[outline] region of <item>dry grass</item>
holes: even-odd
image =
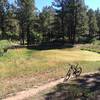
[[[99,55],[96,53],[91,52],[87,51],[75,50],[71,51],[73,50],[46,50],[48,51],[43,51],[35,53],[35,56],[38,56],[42,58],[42,57],[48,59],[48,60],[63,61],[69,61],[67,62],[72,61],[100,61],[100,55]]]
[[[2,57],[0,59],[0,80],[1,78],[0,85],[0,96],[2,97],[6,96],[10,93],[15,93],[22,90],[28,89],[32,87],[40,85],[52,80],[60,78],[64,76],[68,67],[66,67],[69,62],[79,62],[83,67],[83,72],[95,71],[96,70],[100,68],[100,56],[99,54],[87,51],[83,51],[75,49],[59,49],[51,50],[39,51],[24,49],[18,49],[14,50],[11,50],[6,54]]]

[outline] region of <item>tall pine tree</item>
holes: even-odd
[[[9,7],[9,5],[8,0],[0,0],[0,26],[2,35],[1,33],[1,35],[2,39],[6,38],[5,25],[5,19],[7,18],[5,18],[7,14]]]
[[[22,31],[20,36],[23,42],[24,45],[25,33],[26,32],[27,41],[27,45],[31,44],[30,43],[30,27],[31,23],[34,18],[34,13],[35,7],[34,3],[35,5],[34,0],[17,0],[17,4],[18,8],[17,12],[19,21],[20,21],[20,26]]]
[[[44,7],[42,12],[40,14],[40,27],[42,34],[43,32],[44,37],[44,41],[50,41],[52,37],[53,33],[53,29],[52,28],[53,26],[52,25],[54,21],[54,16],[55,12],[52,6],[46,7],[48,6]]]
[[[67,27],[68,31],[67,29],[69,39],[73,44],[76,40],[76,37],[81,34],[86,33],[88,30],[88,18],[86,12],[86,7],[84,1],[85,0],[69,0],[68,5],[66,7],[67,15],[66,19],[67,17],[67,24],[68,22]]]
[[[62,38],[64,41],[65,31],[65,18],[66,14],[65,9],[65,5],[67,5],[68,1],[71,1],[69,0],[54,0],[53,5],[56,11],[56,15],[57,13],[56,18],[57,16],[59,20],[58,23],[60,27],[60,32],[59,33],[61,34],[59,34]]]
[[[89,35],[93,37],[94,36],[96,35],[99,29],[98,30],[97,22],[96,18],[95,13],[92,9],[89,9],[88,12],[89,22],[88,20],[89,26]]]
[[[98,9],[95,11],[96,15],[97,24],[99,29],[98,30],[98,35],[100,40],[100,9]]]

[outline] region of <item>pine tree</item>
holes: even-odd
[[[53,8],[51,7],[53,6],[46,7],[48,6],[44,7],[42,13],[41,11],[39,18],[40,16],[40,26],[41,32],[42,32],[44,36],[44,40],[46,41],[50,41],[52,37],[53,33],[52,31],[53,31],[52,27],[54,27],[52,25],[54,21],[54,16],[55,12]]]
[[[88,20],[89,26],[89,35],[93,37],[94,36],[96,35],[99,29],[98,30],[97,22],[96,18],[95,13],[92,9],[89,9],[88,12],[89,22]]]
[[[15,12],[15,7],[12,3],[12,6],[11,4],[8,10],[7,14],[5,18],[5,30],[7,39],[17,39],[15,40],[19,39],[19,23],[16,17]]]
[[[84,1],[85,0],[69,0],[67,7],[66,5],[67,16],[66,14],[67,18],[66,16],[67,20],[66,18],[68,25],[67,23],[67,28],[68,30],[67,29],[69,39],[73,44],[76,40],[76,37],[81,34],[86,33],[88,30],[88,18],[86,12],[86,7]]]
[[[65,10],[65,6],[68,2],[70,0],[54,0],[53,5],[55,9],[57,14],[56,17],[57,18],[58,16],[59,21],[58,22],[60,23],[58,23],[60,27],[60,32],[59,30],[60,35],[64,41],[65,31],[65,18],[66,14]]]
[[[100,9],[98,9],[95,11],[96,15],[97,24],[99,29],[98,30],[98,35],[100,40]]]
[[[77,37],[81,35],[83,35],[87,33],[88,33],[88,29],[89,29],[88,25],[88,21],[87,10],[85,5],[84,0],[80,0],[78,1],[77,2],[77,16],[76,21],[77,19],[76,24],[76,29]]]
[[[9,8],[9,5],[8,0],[0,0],[0,26],[2,34],[1,38],[2,37],[3,40],[6,36],[5,29],[5,19],[7,12]]]
[[[31,23],[34,18],[34,13],[35,7],[34,3],[35,5],[34,0],[17,0],[18,10],[17,9],[18,18],[20,22],[20,26],[22,30],[21,35],[20,36],[23,42],[24,45],[25,34],[26,32],[27,41],[27,45],[31,44],[30,43],[30,27]]]

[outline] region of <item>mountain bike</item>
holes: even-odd
[[[82,72],[82,67],[79,66],[79,64],[74,65],[70,64],[69,65],[70,67],[66,75],[65,74],[64,82],[65,82],[71,78],[71,76],[73,76],[77,78],[78,77],[79,77]]]

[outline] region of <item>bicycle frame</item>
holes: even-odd
[[[70,64],[69,63],[70,67],[64,79],[64,81],[67,81],[71,76],[72,75],[76,77],[77,79],[78,75],[79,77],[82,71],[82,68],[78,65],[80,64],[74,65]],[[79,67],[78,68],[78,66],[79,66]]]

